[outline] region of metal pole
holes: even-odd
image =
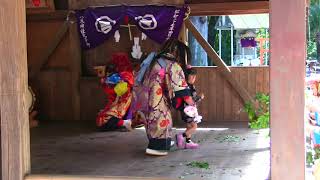
[[[233,59],[233,43],[234,45],[233,40],[233,26],[231,26],[231,66],[235,65],[234,64]]]
[[[219,55],[221,59],[221,53],[222,55],[221,50],[222,52],[221,41],[221,29],[219,29]]]
[[[266,66],[268,62],[268,53],[269,52],[265,51],[265,62],[264,60],[265,64]],[[265,47],[264,49],[266,50],[268,46],[268,44],[267,39],[264,43]],[[265,32],[266,39],[268,36],[268,30],[266,27]]]
[[[219,55],[221,59],[221,53],[222,55],[221,50],[221,21],[219,21],[219,27],[220,25],[219,30]]]

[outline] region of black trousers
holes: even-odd
[[[100,131],[112,131],[118,129],[119,129],[118,122],[119,124],[120,119],[115,117],[111,117],[103,126],[99,127]]]

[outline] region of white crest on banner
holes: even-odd
[[[150,14],[146,14],[143,16],[134,17],[136,18],[134,19],[139,21],[139,25],[142,29],[149,30],[155,29],[157,26],[157,22],[154,16],[155,15]]]
[[[96,18],[95,26],[97,31],[105,34],[109,33],[112,29],[112,26],[116,24],[116,21],[112,19],[107,16],[102,16],[97,19]]]

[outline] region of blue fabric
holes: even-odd
[[[317,112],[315,112],[315,117],[316,123],[319,127],[320,125],[320,120],[319,113]]]
[[[158,62],[162,68],[166,68],[166,63],[164,59],[163,58],[159,58],[161,59],[158,59]]]
[[[313,141],[315,145],[319,145],[320,143],[320,130],[319,129],[315,129],[313,132],[314,134],[313,135],[314,141]]]
[[[137,84],[141,84],[145,73],[149,67],[156,54],[155,52],[151,52],[143,62],[141,63],[140,67],[141,67],[138,73],[137,74],[136,80],[135,80]]]
[[[120,82],[121,78],[119,74],[118,73],[114,73],[116,74],[113,74],[110,76],[106,78],[106,83],[109,84],[116,84]]]

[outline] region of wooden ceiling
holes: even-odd
[[[193,4],[208,3],[223,3],[238,2],[249,2],[264,1],[269,1],[267,0],[186,0],[185,2],[188,4]]]
[[[131,5],[154,4],[160,4],[177,5],[181,5],[185,3],[190,5],[191,11],[191,15],[197,15],[201,16],[212,15],[221,15],[242,14],[246,14],[267,13],[269,10],[269,0],[124,0],[119,2],[119,0],[97,0],[93,1],[87,0],[68,0],[70,9],[81,9],[85,8],[89,6],[99,6],[112,5],[127,4]]]
[[[196,16],[222,15],[243,14],[249,14],[268,13],[269,11],[269,1],[267,0],[188,0],[190,1],[186,1],[189,5],[191,9],[191,15]]]

